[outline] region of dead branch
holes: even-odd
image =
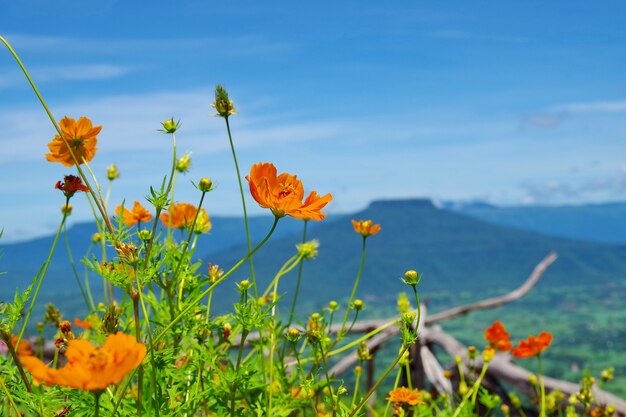
[[[471,311],[493,308],[510,302],[520,298],[526,294],[537,282],[541,277],[545,271],[557,258],[557,253],[551,252],[536,266],[527,280],[518,288],[508,293],[501,296],[485,299],[478,302],[463,306],[453,308],[433,315],[428,318],[426,324],[432,324],[440,321],[449,319],[457,316],[466,314]]]

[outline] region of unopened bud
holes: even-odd
[[[61,206],[61,211],[63,215],[68,216],[72,214],[72,212],[73,208],[71,204],[68,203]]]
[[[211,179],[204,177],[206,178],[201,178],[198,184],[198,187],[200,191],[204,192],[208,192],[212,190],[212,188],[213,184]]]
[[[359,311],[363,309],[364,305],[363,301],[360,299],[356,299],[353,304],[353,306],[354,310]]]
[[[403,281],[408,285],[414,286],[418,284],[420,280],[419,273],[414,270],[409,270],[405,272],[405,273]]]
[[[120,176],[120,174],[115,164],[113,164],[107,167],[107,178],[111,181],[115,180],[116,179]]]

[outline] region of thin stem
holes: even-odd
[[[141,344],[140,329],[139,306],[138,307],[139,294],[137,293],[131,295],[134,316],[135,328],[136,341]],[[138,371],[138,381],[137,404],[137,416],[141,417],[142,413],[142,402],[143,380],[144,370],[142,365],[140,363]]]
[[[293,321],[295,308],[296,306],[299,292],[303,267],[303,263],[300,263],[298,271],[295,290],[293,299],[288,320],[287,327],[289,327]],[[302,239],[302,243],[306,243],[307,230],[308,220],[304,220],[304,223]]]
[[[402,371],[403,370],[399,369],[398,370],[394,384],[393,388],[394,390],[398,387]],[[390,406],[391,404],[391,400],[387,400],[387,403],[384,412],[383,417],[386,417]]]
[[[540,417],[545,417],[546,415],[546,408],[545,401],[546,403],[545,392],[545,387],[543,374],[542,369],[541,353],[537,357],[538,361],[539,381],[540,384],[541,400]]]
[[[201,197],[199,204],[197,209],[187,237],[186,244],[184,245],[180,260],[174,273],[172,276],[171,281],[174,283],[179,274],[189,246],[191,242],[191,240],[202,205],[204,199],[207,191],[203,191]],[[178,303],[179,309],[182,305],[182,299],[185,280],[184,276],[179,285],[178,298]]]
[[[4,382],[4,378],[0,378],[0,385],[1,385],[4,392],[5,392],[6,396],[9,401],[10,405],[12,406],[15,411],[17,416],[21,416],[21,413],[19,409],[15,403],[11,394],[7,388]]]
[[[342,323],[341,329],[338,334],[338,339],[342,338],[344,334],[345,326],[347,322],[352,304],[354,300],[356,293],[362,274],[365,260],[366,250],[366,236],[363,237],[361,259],[359,269],[352,291],[346,310],[346,313]]]
[[[231,417],[235,417],[235,409],[237,386],[237,380],[241,363],[242,356],[244,343],[246,338],[248,334],[248,331],[244,330],[242,332],[241,341],[239,347],[236,365],[235,370],[235,380],[231,389]]]
[[[99,417],[99,403],[101,395],[101,392],[98,392],[94,393],[95,400],[94,417]]]
[[[44,278],[46,274],[57,244],[60,235],[63,229],[67,216],[67,215],[64,211],[63,217],[53,241],[48,257],[38,275],[36,289],[30,304],[25,318],[22,327],[18,336],[17,345],[21,341],[24,334],[32,312],[34,306],[38,296]],[[69,201],[69,197],[66,201],[66,206]]]
[[[317,344],[319,345],[320,352],[325,373],[326,380],[333,406],[333,417],[337,416],[336,415],[337,409],[337,403],[338,399],[334,395],[332,386],[328,370],[327,362],[323,347],[321,341]]]
[[[72,270],[77,283],[86,306],[89,311],[90,309],[90,304],[84,289],[81,283],[80,278],[76,269],[71,250],[69,243],[68,235],[66,225],[64,225],[63,230],[64,240],[66,249]]]
[[[144,271],[146,269],[150,258],[151,251],[155,237],[156,230],[162,208],[163,207],[157,207],[151,233],[150,238],[147,245],[144,264],[143,267]],[[172,165],[170,174],[168,184],[165,191],[165,196],[169,195],[172,185],[173,178],[175,173],[175,169],[177,161],[176,156],[176,138],[175,133],[171,133],[172,137],[173,145],[173,152]],[[168,237],[169,235],[169,225],[168,227]],[[171,201],[171,205],[175,202]]]
[[[399,354],[391,365],[387,369],[384,373],[376,382],[359,403],[351,412],[348,417],[353,417],[363,406],[368,400],[371,396],[378,388],[384,380],[395,367],[403,356],[405,352],[409,349],[410,345],[405,345]]]
[[[239,261],[217,281],[214,283],[206,290],[193,300],[174,318],[170,322],[153,340],[153,345],[157,342],[182,319],[187,313],[201,302],[203,298],[213,291],[216,286],[227,278],[235,271],[269,240],[270,237],[273,233],[280,218],[275,216],[274,222],[270,230],[266,236],[255,248]],[[150,349],[152,349],[151,345]]]
[[[5,331],[0,331],[1,340],[2,339],[6,345],[9,351],[9,353],[13,359],[17,367],[21,377],[28,392],[33,393],[32,387],[29,382],[27,377],[24,371],[23,366],[13,344],[11,339],[11,335],[4,332]],[[16,344],[18,347],[20,342],[18,339]]]
[[[251,244],[251,238],[249,228],[249,224],[246,205],[240,171],[232,137],[228,117],[224,117],[226,125],[232,154],[235,166],[239,188],[240,190],[245,225],[247,246],[248,252],[250,252],[252,247]],[[250,275],[253,286],[253,290],[255,298],[258,298],[257,286],[254,269],[253,259],[250,255],[249,259],[250,269]]]
[[[66,146],[68,150],[80,177],[89,190],[89,193],[93,196],[97,206],[103,217],[110,232],[113,233],[113,228],[109,218],[106,215],[106,211],[101,204],[102,200],[101,194],[99,201],[80,166],[84,161],[79,161],[56,121],[31,77],[16,52],[4,37],[0,36],[0,40],[8,49],[22,70],[35,94],[43,107],[54,127]]]

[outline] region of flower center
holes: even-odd
[[[281,183],[280,186],[280,190],[278,194],[279,199],[280,198],[284,198],[291,194],[293,191],[294,193],[295,187],[290,183]]]
[[[110,361],[110,356],[108,352],[104,351],[100,348],[96,348],[94,352],[90,353],[88,360],[88,364],[92,370],[103,370],[107,365]]]

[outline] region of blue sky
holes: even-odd
[[[420,197],[454,200],[482,199],[498,204],[573,204],[626,199],[626,4],[618,1],[594,2],[550,1],[332,2],[181,2],[130,2],[103,0],[90,7],[84,0],[0,2],[0,34],[13,44],[32,74],[57,119],[85,115],[103,126],[98,153],[90,165],[104,182],[105,167],[115,162],[123,175],[113,185],[110,205],[140,199],[165,175],[170,156],[168,138],[158,132],[159,122],[171,116],[183,121],[178,137],[179,152],[192,151],[192,172],[179,178],[177,200],[195,202],[198,194],[188,182],[208,175],[219,185],[205,206],[211,214],[240,214],[239,197],[223,120],[212,116],[210,105],[216,83],[226,85],[240,113],[230,120],[243,172],[257,161],[273,161],[279,170],[298,174],[307,188],[334,194],[329,213],[358,210],[375,198]],[[53,129],[9,53],[0,51],[0,196],[0,222],[9,241],[54,229],[63,197],[52,185],[71,170],[44,160]],[[85,201],[76,200],[72,221],[87,220],[91,214]],[[250,199],[252,213],[262,213]]]

